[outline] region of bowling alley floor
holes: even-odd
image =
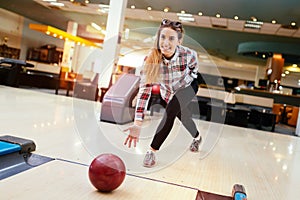
[[[0,199],[163,199],[196,199],[197,190],[201,190],[229,196],[233,185],[237,183],[244,185],[249,200],[266,199],[279,200],[300,199],[300,137],[275,133],[260,130],[230,126],[194,119],[203,137],[200,153],[193,153],[188,151],[188,146],[191,141],[190,137],[179,121],[175,121],[175,126],[161,150],[157,153],[158,163],[156,167],[150,169],[142,167],[142,160],[151,140],[155,128],[161,116],[157,113],[151,117],[147,116],[142,131],[141,139],[136,148],[128,148],[123,145],[126,135],[123,131],[129,124],[119,125],[100,121],[101,103],[24,89],[12,88],[0,85],[0,135],[10,135],[30,139],[36,143],[36,149],[33,153],[56,159],[5,179],[1,180]],[[127,175],[121,186],[111,193],[100,193],[95,190],[88,179],[88,166],[96,155],[103,153],[113,153],[119,156],[124,162],[127,168]]]

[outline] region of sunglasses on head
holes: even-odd
[[[163,19],[161,23],[161,25],[171,26],[175,28],[180,28],[181,32],[182,30],[182,23],[177,21],[172,21],[168,19]]]

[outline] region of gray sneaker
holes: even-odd
[[[199,140],[193,139],[192,144],[190,146],[190,151],[193,152],[198,152],[199,150],[199,146],[201,142],[202,139],[201,136]]]
[[[144,159],[143,163],[144,167],[149,167],[149,168],[154,166],[156,163],[156,158],[154,152],[150,151],[148,151]]]

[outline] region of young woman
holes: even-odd
[[[132,143],[135,147],[140,135],[142,122],[144,117],[144,113],[149,99],[151,95],[152,85],[156,83],[160,83],[160,92],[162,97],[166,103],[165,112],[152,141],[150,148],[145,157],[144,162],[144,167],[153,167],[156,163],[155,152],[159,150],[161,146],[169,134],[173,126],[176,116],[180,120],[184,126],[194,138],[190,147],[190,151],[197,152],[201,141],[201,137],[191,116],[188,105],[194,97],[198,90],[197,76],[198,68],[197,52],[181,45],[183,39],[184,31],[181,23],[176,21],[171,21],[165,18],[161,23],[157,35],[154,48],[152,48],[144,63],[143,69],[141,72],[141,80],[137,100],[134,124],[124,131],[129,131],[129,134],[126,139],[124,144],[130,148]]]

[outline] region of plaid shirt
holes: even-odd
[[[160,67],[160,73],[161,75],[159,79],[160,88],[160,92],[163,99],[168,103],[172,98],[174,94],[178,89],[188,87],[195,77],[197,78],[198,67],[198,63],[197,54],[195,51],[183,46],[178,46],[175,55],[169,60],[164,59]],[[145,84],[145,75],[142,70],[141,77],[140,88],[137,97],[137,101],[135,115],[135,120],[143,120],[144,116],[144,112],[150,98],[152,89],[152,84]]]

